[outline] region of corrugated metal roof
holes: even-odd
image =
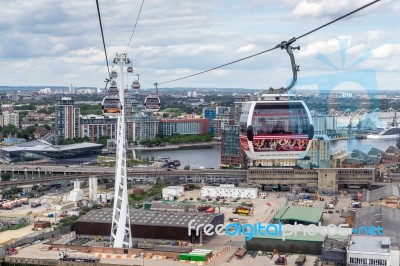
[[[400,210],[398,209],[380,205],[377,205],[364,208],[359,208],[355,213],[355,217],[354,228],[358,228],[362,226],[367,226],[365,227],[374,226],[381,226],[383,229],[383,235],[389,237],[390,237],[392,243],[400,244],[400,233],[398,229],[398,225],[400,220]]]
[[[277,220],[286,221],[292,220],[290,221],[296,221],[308,223],[316,224],[321,220],[323,213],[323,209],[317,208],[313,208],[301,206],[286,206],[278,212],[273,219]]]
[[[399,189],[396,185],[392,184],[370,191],[365,191],[366,193],[365,198],[362,199],[368,202],[371,202],[378,201],[385,198],[393,196],[399,198],[400,198]]]

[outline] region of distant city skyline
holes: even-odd
[[[365,4],[371,0],[339,1],[305,0],[289,0],[273,1],[269,0],[171,1],[145,1],[132,42],[127,52],[135,72],[127,81],[132,82],[138,72],[143,88],[151,88],[154,82],[164,82],[213,67],[268,49],[281,42],[302,34]],[[103,87],[107,73],[95,1],[60,1],[41,0],[33,4],[27,0],[3,2],[4,15],[0,20],[3,36],[0,41],[0,57],[3,63],[3,70],[0,74],[1,86],[50,86]],[[371,69],[375,71],[378,90],[395,90],[400,82],[400,38],[398,34],[400,22],[400,3],[392,0],[382,1],[344,20],[338,22],[295,42],[294,46],[301,46],[301,50],[295,52],[297,62],[300,66],[299,78],[314,77],[338,73]],[[285,51],[278,50],[199,76],[159,86],[160,92],[167,87],[216,88],[242,88],[262,90],[272,87],[281,87],[291,78],[290,61]],[[114,54],[125,52],[142,1],[117,0],[111,3],[99,0],[109,61],[111,66]],[[339,48],[339,38],[348,40],[344,62]],[[351,69],[358,58],[370,50],[372,55]],[[316,59],[317,54],[323,54],[333,66]]]

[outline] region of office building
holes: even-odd
[[[203,118],[208,119],[210,121],[209,132],[213,137],[214,135],[214,127],[215,129],[214,121],[216,117],[216,108],[214,107],[207,107],[203,109]]]
[[[317,115],[313,114],[312,117],[314,127],[314,131],[316,135],[325,135],[336,134],[337,126],[337,117],[329,115]]]
[[[360,265],[371,265],[394,266],[399,266],[399,250],[393,249],[391,247],[391,241],[389,237],[368,236],[352,235],[349,244],[347,252],[347,265],[351,266]]]

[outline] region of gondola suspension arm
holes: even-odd
[[[299,70],[299,65],[296,65],[295,59],[294,55],[293,50],[300,50],[300,46],[294,47],[290,45],[297,40],[294,36],[293,38],[288,41],[285,41],[281,42],[280,47],[283,51],[284,48],[288,54],[290,58],[292,71],[292,80],[291,82],[286,88],[282,87],[278,89],[275,89],[271,87],[268,92],[270,94],[287,94],[290,89],[295,86],[295,85],[297,81],[297,73]]]

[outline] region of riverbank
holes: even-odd
[[[220,142],[213,141],[213,142],[192,143],[184,144],[169,145],[161,146],[149,147],[139,146],[129,147],[128,150],[143,151],[161,151],[168,150],[187,149],[193,149],[210,148],[217,145],[220,145]]]

